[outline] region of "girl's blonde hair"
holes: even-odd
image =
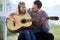
[[[25,5],[25,3],[23,2],[19,2],[17,6],[17,8],[15,12],[15,14],[19,14],[18,15],[21,13],[20,9],[21,5]]]

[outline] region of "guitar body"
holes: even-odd
[[[10,21],[12,20],[6,19],[6,24],[9,31],[13,33],[17,33],[18,32],[24,28],[29,28],[32,24],[32,22],[25,22],[27,21],[23,19],[31,19],[30,15],[28,14],[23,14],[25,15],[20,16],[22,15],[13,15],[13,18],[17,21],[15,22]]]

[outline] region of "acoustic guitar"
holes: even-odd
[[[16,22],[12,22],[11,19],[10,21],[8,17],[6,20],[6,24],[9,31],[13,33],[16,33],[20,31],[24,28],[28,28],[32,25],[32,21],[39,20],[41,20],[41,18],[34,18],[32,19],[29,14],[24,14],[23,16],[19,15],[13,15],[14,20],[16,20]],[[47,19],[54,20],[58,20],[59,18],[55,16],[50,16],[52,17],[46,17]]]

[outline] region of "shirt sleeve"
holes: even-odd
[[[48,32],[50,30],[49,21],[48,19],[47,22],[44,24],[42,24],[42,29],[44,32]],[[44,10],[43,13],[43,17],[48,17],[48,16]]]

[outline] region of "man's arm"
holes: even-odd
[[[49,23],[48,24],[49,20],[45,17],[49,17],[48,16],[46,13],[46,12],[43,11],[43,16],[41,20],[42,22],[42,30],[46,32],[48,32],[50,30]]]

